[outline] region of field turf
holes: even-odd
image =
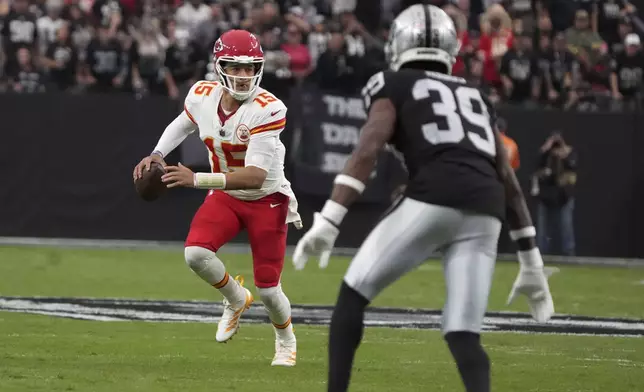
[[[236,337],[228,344],[215,343],[215,324],[190,322],[167,323],[134,321],[91,321],[0,311],[0,391],[192,391],[325,391],[327,326],[296,325],[298,340],[298,365],[293,369],[270,368],[273,352],[273,333],[267,324],[244,324]],[[182,251],[104,250],[65,249],[34,247],[0,247],[0,297],[28,296],[220,301],[219,294],[196,277],[184,263]],[[644,391],[644,341],[639,337],[594,336],[504,333],[485,333],[483,340],[493,363],[493,392],[528,391],[614,391],[627,392]],[[366,329],[364,341],[359,351],[351,390],[369,392],[392,391],[463,391],[456,369],[438,331],[373,327]],[[558,266],[560,271],[550,279],[557,312],[578,315],[644,319],[644,270],[591,267]],[[319,270],[314,261],[303,271],[295,272],[288,259],[283,277],[283,288],[293,304],[333,305],[348,259],[335,257],[326,270]],[[440,309],[445,298],[440,263],[429,262],[388,289],[374,302],[374,306]],[[522,299],[507,308],[505,300],[518,269],[515,263],[498,263],[489,306],[490,311],[527,311],[527,306]],[[221,255],[232,274],[243,274],[252,283],[250,256]]]

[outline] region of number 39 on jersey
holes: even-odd
[[[439,80],[429,78],[417,80],[411,92],[415,100],[430,99],[430,92],[436,92],[436,97],[432,97],[431,102],[432,111],[437,118],[445,118],[447,123],[447,129],[443,130],[439,129],[436,120],[422,125],[422,131],[426,140],[433,144],[446,143],[460,143],[466,135],[475,147],[493,157],[496,156],[496,145],[486,105],[482,98],[479,89],[463,85],[452,89]],[[465,130],[463,119],[469,126],[483,131],[483,135],[472,130]],[[477,102],[482,113],[476,113],[473,109],[473,102]]]
[[[458,144],[492,158],[496,157],[496,143],[491,121],[490,108],[478,89],[467,85],[465,79],[437,73],[400,70],[395,73],[387,71],[373,75],[361,92],[367,109],[377,98],[389,98],[397,108],[397,116],[405,116],[400,122],[406,133],[413,132],[413,128],[422,135],[422,140],[436,147],[447,144]]]

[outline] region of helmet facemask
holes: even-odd
[[[218,77],[224,87],[231,95],[235,100],[242,101],[247,99],[252,95],[259,85],[263,74],[264,58],[248,58],[242,59],[235,57],[228,58],[224,57],[216,60],[215,66]],[[254,74],[250,76],[246,76],[246,72],[241,75],[235,75],[227,72],[226,70],[236,66],[243,69],[248,66],[252,66],[254,70]]]

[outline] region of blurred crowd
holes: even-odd
[[[400,10],[420,1],[390,0],[0,0],[0,90],[22,93],[50,91],[130,93],[138,96],[159,95],[180,98],[194,81],[202,79],[216,80],[211,53],[214,42],[221,33],[231,28],[243,28],[255,33],[261,40],[266,57],[263,86],[285,99],[294,85],[308,83],[342,94],[356,94],[372,74],[386,67],[384,48],[390,22]],[[539,105],[564,109],[591,110],[628,110],[641,107],[644,60],[640,39],[644,26],[636,8],[625,0],[424,0],[445,9],[457,26],[461,48],[453,74],[467,78],[489,93],[494,101],[529,106]]]

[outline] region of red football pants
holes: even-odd
[[[256,287],[266,288],[278,286],[283,266],[286,247],[287,227],[286,222],[289,198],[279,192],[254,201],[245,201],[237,199],[221,191],[213,191],[208,195],[196,213],[192,221],[185,246],[198,246],[217,252],[219,248],[231,240],[243,229],[247,230],[252,251],[254,279]]]

